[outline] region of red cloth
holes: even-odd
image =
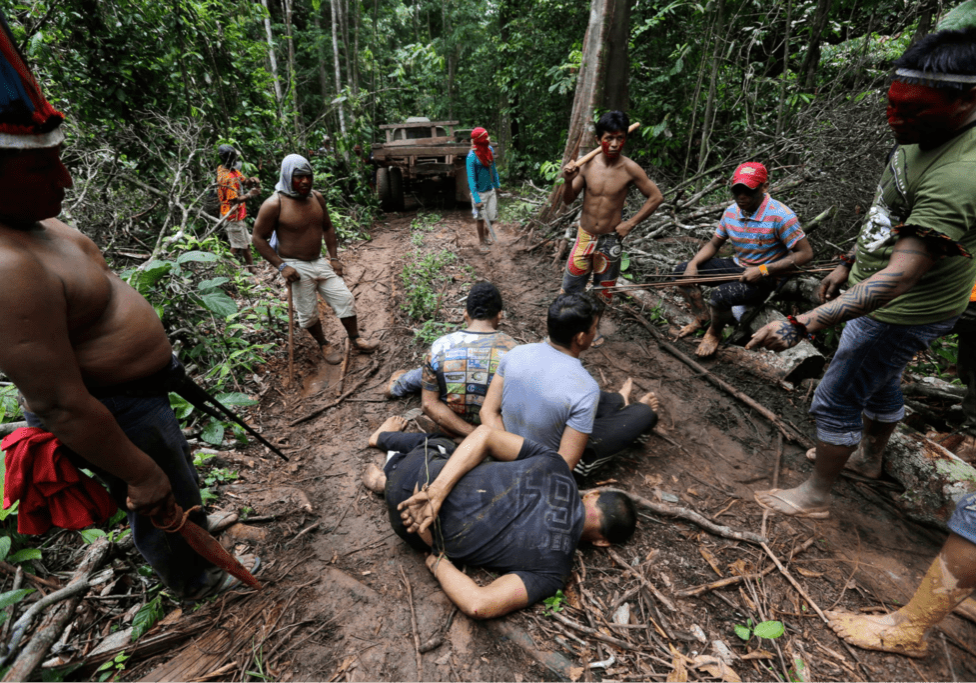
[[[54,435],[39,428],[20,428],[4,438],[0,445],[5,452],[4,510],[9,508],[16,499],[20,501],[18,512],[18,532],[24,534],[40,534],[55,526],[67,529],[79,529],[104,522],[116,512],[117,506],[104,487],[80,471],[69,459],[62,444]]]
[[[493,154],[489,145],[490,139],[486,129],[479,127],[472,130],[471,136],[475,147],[475,153],[480,162],[487,168],[490,168],[493,162]]]

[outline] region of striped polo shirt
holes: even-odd
[[[756,213],[748,217],[743,216],[737,204],[734,203],[725,210],[715,234],[719,237],[729,239],[734,247],[734,261],[741,266],[755,266],[776,261],[788,255],[788,250],[806,236],[800,228],[798,218],[790,208],[774,199],[767,193]]]

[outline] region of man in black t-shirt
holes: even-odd
[[[389,452],[383,471],[373,465],[366,474],[366,486],[378,493],[385,493],[391,524],[395,532],[415,549],[432,552],[426,563],[452,602],[471,618],[492,618],[520,609],[559,591],[572,568],[573,554],[581,540],[600,547],[625,541],[633,534],[637,516],[631,499],[621,492],[592,490],[581,495],[566,461],[556,452],[510,433],[480,426],[458,446],[449,438],[436,434],[401,433],[407,422],[401,417],[391,417],[369,438],[370,445]],[[479,586],[454,565],[478,565],[504,574],[486,586]],[[482,462],[490,454],[495,461]]]

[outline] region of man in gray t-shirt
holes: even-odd
[[[586,294],[561,294],[549,308],[547,323],[549,338],[546,342],[515,347],[502,358],[481,410],[482,424],[513,433],[557,451],[570,463],[575,475],[588,476],[656,424],[658,400],[653,393],[648,393],[635,403],[630,403],[629,397],[633,383],[629,377],[618,393],[602,392],[597,383],[582,365],[578,357],[593,344],[603,307],[597,299]]]

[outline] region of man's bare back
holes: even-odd
[[[262,204],[255,226],[255,235],[268,240],[276,229],[279,241],[278,255],[283,259],[292,259],[306,261],[314,261],[321,256],[325,227],[329,223],[324,206],[324,199],[318,191],[312,190],[306,197],[291,197],[277,192]]]
[[[61,372],[62,368],[38,368],[34,362],[54,347],[72,353],[86,385],[91,387],[112,385],[147,376],[165,367],[171,356],[172,349],[159,319],[151,305],[130,286],[111,271],[95,244],[88,238],[55,218],[39,221],[30,229],[19,229],[0,224],[0,274],[6,284],[0,295],[0,310],[5,311],[0,323],[0,366],[27,395],[30,385],[52,371]]]

